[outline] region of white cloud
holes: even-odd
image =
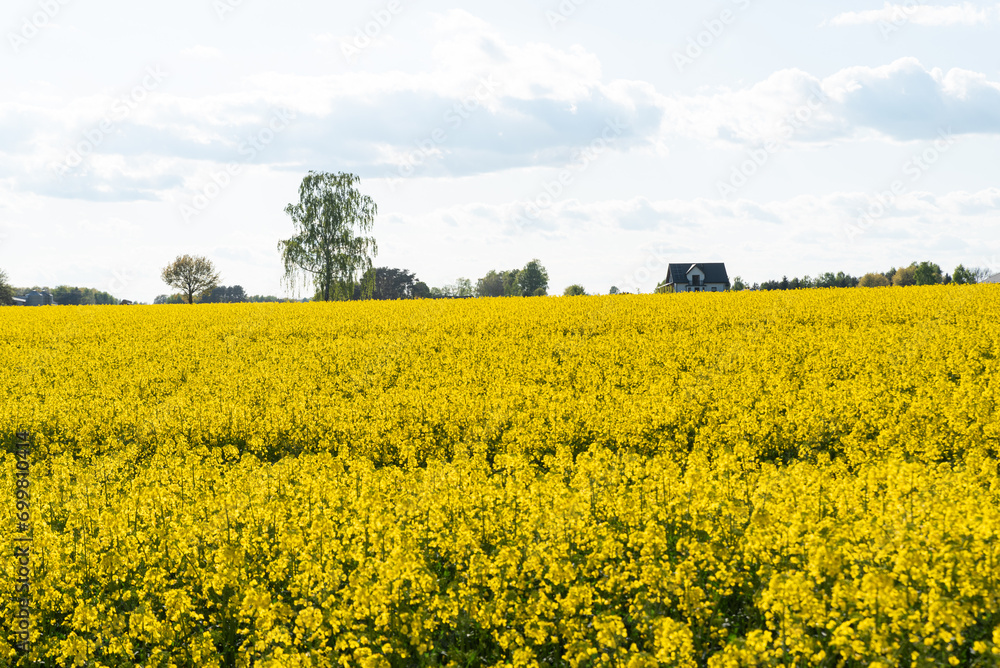
[[[933,139],[946,129],[952,134],[1000,134],[1000,84],[975,71],[927,69],[915,58],[904,58],[886,65],[848,67],[823,79],[798,69],[781,70],[754,84],[740,89],[718,88],[691,95],[664,95],[647,82],[625,80],[603,81],[599,60],[577,47],[562,51],[550,45],[508,43],[466,12],[452,11],[437,21],[442,35],[433,69],[412,73],[395,70],[379,73],[347,72],[328,75],[261,74],[246,79],[239,90],[195,97],[155,89],[112,127],[67,179],[55,180],[50,165],[59,163],[106,119],[121,98],[110,92],[72,99],[44,98],[30,106],[19,102],[0,103],[0,125],[11,129],[0,136],[7,176],[31,191],[102,200],[164,198],[188,176],[227,162],[241,162],[246,140],[266,130],[275,109],[289,108],[297,115],[290,127],[253,158],[258,165],[323,168],[334,155],[338,166],[368,177],[455,176],[496,172],[519,167],[569,164],[616,118],[625,127],[613,150],[654,147],[663,155],[672,142],[696,140],[708,145],[816,144],[882,137],[898,140]]]
[[[926,69],[916,58],[902,58],[888,65],[848,67],[822,79],[796,69],[779,71],[753,86],[739,90],[721,89],[693,96],[674,96],[667,101],[663,128],[668,135],[699,137],[703,140],[758,144],[774,140],[802,142],[825,142],[869,137],[872,133],[899,140],[930,139],[947,130],[954,134],[1000,134],[1000,83],[989,80],[985,74],[956,68],[945,72],[939,69]]]
[[[718,140],[751,143],[762,143],[783,138],[787,133],[787,121],[800,109],[809,109],[808,128],[822,127],[825,133],[843,133],[842,120],[826,104],[823,82],[810,74],[796,69],[778,71],[765,80],[746,88],[736,90],[725,88],[710,90],[691,96],[674,96],[665,101],[666,113],[663,124],[665,134],[677,136],[696,137],[709,142]],[[804,135],[796,131],[797,139]]]
[[[882,9],[860,11],[844,12],[833,18],[829,23],[834,26],[851,26],[881,24],[889,24],[898,25],[908,23],[925,26],[939,27],[960,25],[964,26],[983,25],[993,22],[996,12],[995,8],[978,7],[970,2],[950,6],[934,5],[924,5],[913,2],[905,4],[894,4],[886,2]]]
[[[481,20],[459,9],[436,17],[432,67],[419,71],[345,72],[317,75],[270,72],[247,77],[236,91],[194,96],[156,90],[127,118],[116,123],[109,141],[102,141],[73,174],[75,187],[55,184],[47,190],[77,197],[148,196],[148,183],[177,183],[176,172],[148,172],[152,155],[161,158],[158,166],[168,170],[185,160],[225,163],[240,160],[241,146],[250,137],[266,130],[269,116],[279,107],[297,114],[293,127],[259,155],[260,163],[318,166],[338,155],[342,166],[367,175],[406,175],[418,168],[429,175],[470,174],[530,165],[563,163],[599,136],[610,119],[619,119],[627,129],[616,144],[621,149],[654,141],[661,114],[658,95],[648,83],[625,81],[603,82],[599,59],[578,45],[563,49],[540,43],[512,44]],[[32,116],[31,127],[39,144],[30,151],[57,164],[104,119],[115,103],[113,95],[92,95],[75,100],[53,99],[46,106],[30,110],[0,104],[0,119],[5,112]],[[23,156],[18,171],[24,184],[44,181],[46,176],[26,167]],[[183,53],[194,58],[215,55],[213,48],[193,47]],[[134,180],[141,171],[145,181],[123,189],[117,182]],[[8,151],[12,170],[18,151]]]
[[[903,58],[882,66],[849,66],[822,79],[800,69],[784,69],[746,87],[705,89],[693,94],[663,94],[650,82],[622,79],[605,80],[599,57],[580,46],[561,47],[529,41],[514,43],[482,20],[460,9],[436,15],[431,64],[412,71],[394,69],[372,72],[349,70],[329,74],[261,73],[246,77],[232,90],[199,95],[156,88],[112,128],[69,178],[54,179],[50,166],[60,161],[105,119],[121,98],[112,91],[65,99],[53,93],[32,101],[0,103],[0,173],[30,192],[99,200],[174,199],[192,194],[175,190],[205,182],[198,176],[224,163],[241,161],[246,140],[265,130],[275,109],[288,108],[297,115],[290,127],[256,155],[253,163],[277,169],[334,168],[353,171],[367,178],[449,177],[490,173],[533,166],[564,166],[602,134],[609,121],[616,119],[626,128],[612,148],[619,152],[646,146],[665,156],[672,143],[691,140],[705,145],[820,144],[876,138],[899,140],[932,139],[947,128],[953,134],[1000,134],[1000,84],[979,71],[927,69],[917,58]],[[183,53],[204,57],[217,53],[213,47],[195,46]]]

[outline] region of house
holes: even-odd
[[[995,274],[988,278],[983,281],[985,283],[1000,283],[1000,273],[996,274]]]
[[[721,292],[729,290],[731,286],[724,263],[707,263],[679,264],[671,263],[668,268],[666,280],[657,290],[659,292],[676,293],[683,292]]]

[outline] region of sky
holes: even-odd
[[[309,172],[351,172],[377,204],[375,265],[408,269],[433,288],[540,259],[550,275],[550,294],[578,282],[590,293],[653,291],[672,262],[725,262],[730,275],[751,282],[840,271],[858,275],[931,259],[948,272],[959,264],[1000,270],[1000,4],[849,1],[727,0],[697,3],[589,0],[455,4],[433,0],[367,0],[349,3],[249,0],[4,0],[0,13],[0,266],[14,286],[86,285],[141,303],[170,292],[159,271],[179,254],[204,255],[216,264],[224,285],[241,284],[249,294],[295,295],[284,286],[278,241],[295,233],[284,207],[298,201],[298,185]]]

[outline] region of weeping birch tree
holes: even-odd
[[[278,247],[282,254],[286,284],[294,288],[300,278],[313,283],[323,301],[353,298],[355,287],[372,267],[377,250],[375,239],[365,235],[371,231],[378,208],[371,198],[360,193],[355,186],[361,179],[354,174],[311,172],[302,181],[299,191],[300,200],[298,204],[289,204],[284,211],[292,218],[295,233],[292,238],[279,241]],[[362,293],[371,293],[372,285],[362,285]]]

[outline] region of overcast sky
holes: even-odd
[[[699,2],[575,0],[452,4],[435,0],[360,1],[274,0],[4,0],[0,15],[0,265],[15,286],[80,284],[146,303],[169,289],[159,280],[160,269],[179,254],[203,254],[218,264],[224,284],[241,284],[249,293],[284,294],[277,242],[293,233],[285,210],[308,171],[355,172],[380,209],[374,231],[380,250],[375,264],[409,269],[432,287],[541,259],[551,275],[550,293],[579,282],[590,292],[653,290],[671,262],[724,261],[732,275],[752,281],[841,270],[860,274],[929,258],[950,272],[958,263],[1000,269],[1000,49],[1000,5],[754,0]]]

